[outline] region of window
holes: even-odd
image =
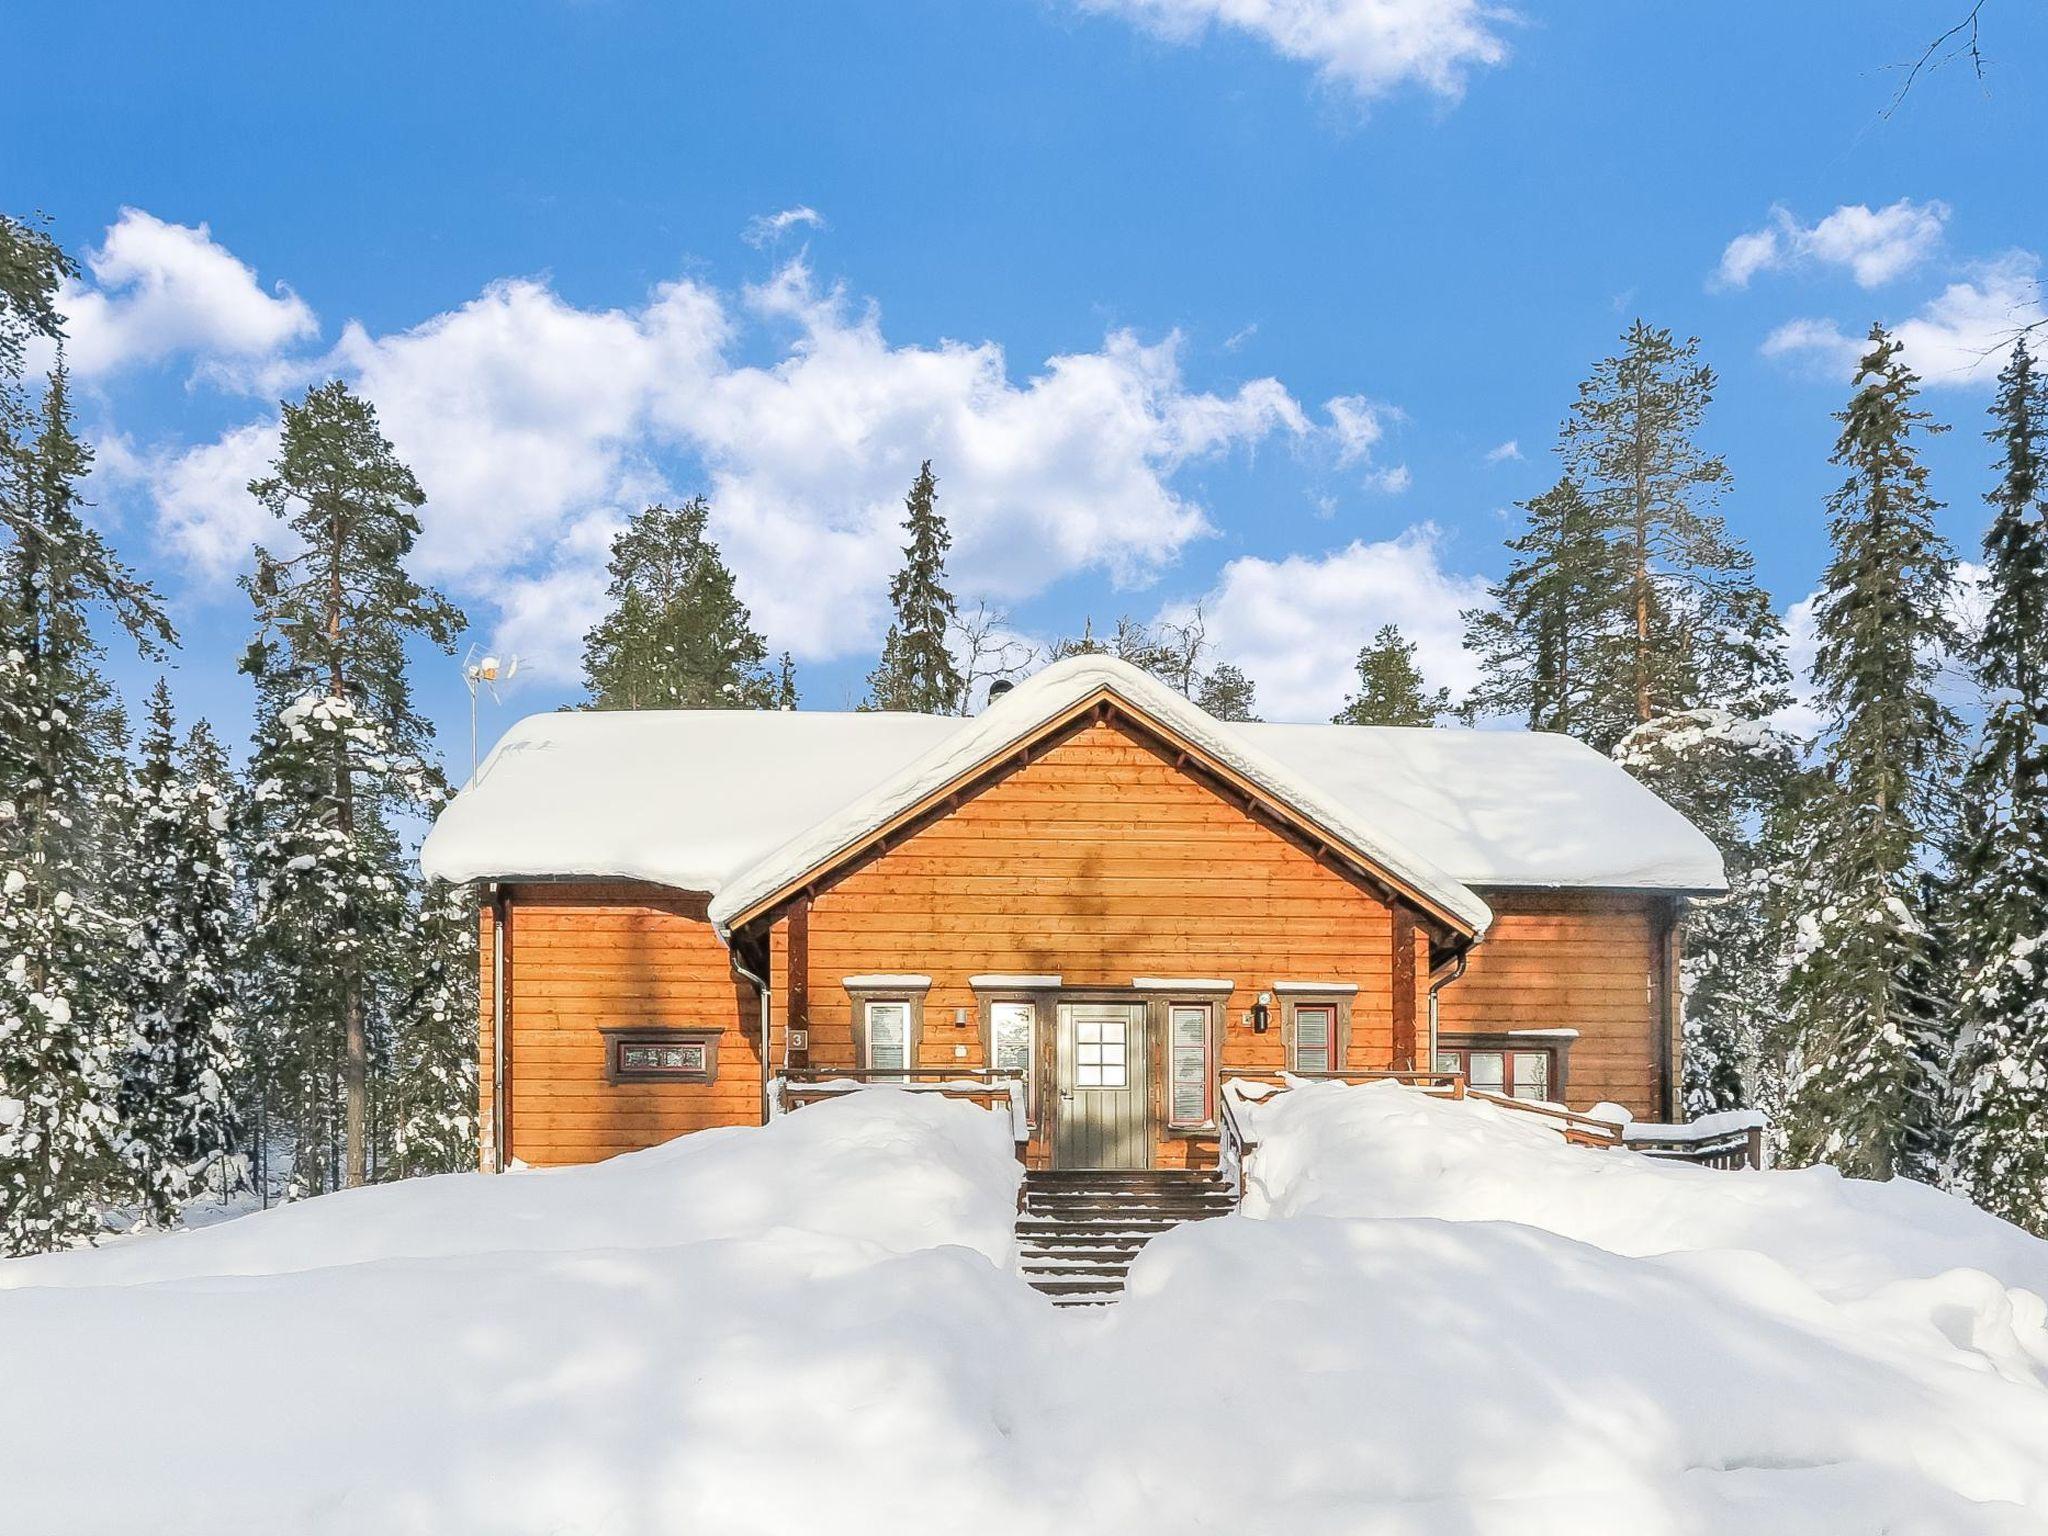
[[[1524,1099],[1553,1101],[1557,1096],[1552,1087],[1557,1077],[1553,1050],[1545,1048],[1475,1046],[1443,1046],[1438,1049],[1436,1070],[1463,1072],[1473,1090]]]
[[[1083,1018],[1075,1021],[1075,1087],[1080,1088],[1122,1089],[1128,1086],[1127,1023],[1122,1019]]]
[[[1169,1007],[1169,1126],[1177,1128],[1199,1127],[1213,1120],[1210,1011],[1208,1005],[1176,1004]]]
[[[1021,1075],[1028,1117],[1035,1122],[1034,1070],[1037,1008],[1034,1003],[1026,1001],[997,1001],[990,1004],[990,1065],[998,1071],[1016,1072]]]
[[[1334,1069],[1337,1010],[1332,1005],[1294,1005],[1290,1062],[1292,1071],[1304,1074],[1328,1073]]]
[[[659,1029],[645,1026],[605,1030],[606,1078],[609,1083],[644,1082],[711,1083],[716,1078],[718,1032],[714,1031]]]
[[[910,1066],[910,1003],[905,1000],[870,1000],[865,1005],[866,1070],[880,1074],[904,1074]]]

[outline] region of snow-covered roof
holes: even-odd
[[[1220,723],[1147,674],[1108,657],[1084,656],[1048,666],[973,719],[882,713],[697,711],[561,712],[530,717],[513,726],[430,831],[420,855],[427,873],[451,880],[593,876],[636,878],[711,894],[713,920],[724,922],[859,840],[892,816],[1104,688],[1189,741],[1478,929],[1490,916],[1474,885],[1716,891],[1725,887],[1720,855],[1699,831],[1610,760],[1569,738],[1525,732]]]

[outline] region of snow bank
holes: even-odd
[[[1124,1304],[1106,1312],[1054,1312],[1008,1268],[1015,1171],[1003,1118],[954,1101],[875,1090],[805,1109],[764,1129],[708,1135],[588,1170],[434,1182],[318,1201],[202,1234],[1,1267],[0,1530],[37,1532],[512,1533],[1074,1536],[1183,1529],[1260,1533],[1559,1533],[2037,1533],[2048,1529],[2048,1246],[1932,1192],[1807,1174],[1727,1174],[1572,1148],[1504,1110],[1428,1099],[1405,1088],[1302,1087],[1258,1106],[1247,1215],[1181,1228],[1145,1250]]]

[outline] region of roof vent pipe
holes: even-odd
[[[993,705],[1006,695],[1016,686],[1012,680],[1005,678],[997,678],[990,683],[987,696],[987,705]]]

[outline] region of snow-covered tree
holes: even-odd
[[[945,584],[945,557],[953,539],[937,504],[936,481],[930,461],[925,460],[906,499],[908,543],[903,548],[903,563],[891,582],[889,593],[893,615],[878,664],[869,679],[868,708],[942,714],[954,712],[962,692],[961,673],[950,646],[950,628],[958,619],[956,602]]]
[[[406,666],[407,643],[421,639],[449,652],[464,622],[458,609],[408,575],[402,562],[418,537],[424,493],[382,434],[372,407],[337,381],[311,389],[299,404],[286,403],[280,448],[271,474],[250,483],[251,492],[282,524],[297,552],[281,556],[259,547],[248,586],[260,625],[243,667],[257,679],[260,711],[250,769],[253,828],[247,845],[259,976],[252,1013],[270,1092],[297,1141],[293,1188],[304,1193],[369,1177],[372,1055],[389,1048],[389,1012],[408,968],[403,944],[414,913],[416,876],[394,828],[397,818],[428,814],[446,794],[432,756],[432,727],[414,706]]]
[[[1796,1071],[1784,1128],[1789,1154],[1797,1160],[1825,1160],[1861,1177],[1914,1172],[1913,1129],[1942,1094],[1930,1068],[1944,1053],[1942,1041],[1927,1038],[1940,1019],[1927,993],[1935,941],[1924,875],[1943,833],[1940,794],[1956,766],[1957,721],[1934,692],[1938,659],[1958,642],[1950,605],[1954,560],[1938,532],[1917,441],[1937,428],[1915,404],[1918,380],[1902,361],[1898,342],[1874,326],[1832,460],[1849,473],[1829,502],[1832,553],[1816,607],[1815,693],[1826,718],[1820,763],[1823,779],[1807,810],[1799,875],[1785,893],[1789,949],[1787,1016]]]
[[[241,925],[229,771],[217,744],[201,722],[179,751],[169,688],[160,680],[151,696],[135,793],[134,846],[130,868],[139,909],[121,963],[127,979],[131,1033],[124,1056],[119,1099],[123,1150],[151,1218],[164,1224],[175,1220],[180,1207],[206,1191],[227,1195],[246,1181],[241,1126],[230,1088],[239,1072]]]
[[[1989,438],[1999,448],[1998,485],[1987,497],[1995,515],[1984,540],[1986,615],[1974,648],[1975,671],[1990,708],[1964,788],[1972,825],[1955,878],[1955,940],[1964,976],[1954,1074],[1950,1182],[1979,1205],[2048,1237],[2048,481],[2042,458],[2048,450],[2048,388],[2023,340],[2001,374]]]
[[[106,907],[108,791],[121,756],[120,718],[98,669],[100,652],[90,629],[93,610],[108,611],[148,657],[173,638],[153,592],[130,574],[83,518],[79,489],[92,457],[72,429],[62,355],[31,415],[16,376],[0,376],[6,420],[0,434],[0,800],[0,1252],[45,1250],[90,1237],[126,1191],[116,1140],[116,1053],[128,1030],[123,997],[111,985],[109,957],[123,948],[122,916]],[[19,304],[11,293],[0,295],[0,331],[36,330],[36,306]]]
[[[1361,648],[1355,664],[1359,687],[1333,718],[1334,724],[1431,727],[1451,709],[1449,689],[1429,690],[1415,659],[1416,644],[1405,639],[1396,625],[1388,624],[1378,630],[1369,644]]]
[[[392,1136],[396,1170],[401,1176],[475,1169],[477,1164],[478,1106],[478,905],[472,888],[436,881],[422,890],[404,946],[409,965],[395,1010],[392,1050]]]
[[[609,613],[586,635],[583,665],[591,708],[606,709],[775,708],[794,687],[787,672],[780,684],[767,665],[768,649],[736,593],[734,578],[707,532],[710,505],[700,496],[677,508],[649,505],[614,539],[610,556]]]

